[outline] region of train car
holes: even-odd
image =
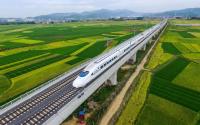
[[[147,30],[142,33],[139,34],[133,38],[130,39],[126,41],[114,48],[110,51],[102,56],[93,61],[85,68],[81,71],[77,77],[73,82],[73,87],[77,88],[81,87],[85,87],[88,84],[100,74],[103,72],[110,66],[114,63],[121,57],[128,52],[133,48],[142,42],[143,42],[144,39],[148,37],[156,31],[166,23],[160,23]]]
[[[97,60],[91,62],[84,70],[79,73],[78,77],[74,80],[73,85],[73,86],[77,88],[82,87],[83,87],[97,76],[101,73],[114,62],[115,62],[120,54],[120,50],[119,52],[118,50],[113,53],[109,55],[104,56],[101,58]]]

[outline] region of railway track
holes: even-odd
[[[135,47],[142,46],[142,44],[141,43],[151,36],[155,31],[151,32],[153,33],[149,33],[144,37],[143,37],[137,41],[140,41],[128,51],[121,57],[115,62],[97,76],[88,82],[86,86],[79,88],[77,88],[73,87],[72,83],[81,70],[85,68],[85,67],[79,70],[55,84],[46,89],[20,104],[0,115],[0,125],[39,125],[43,123],[48,120],[48,119],[54,115],[73,99],[76,96],[81,93],[80,97],[82,95],[83,89],[86,88],[95,80],[110,68],[132,51],[136,48],[136,50],[139,50]],[[71,110],[68,107],[67,110]],[[81,99],[84,100],[84,98]],[[93,89],[94,90],[97,88]]]
[[[17,106],[0,115],[0,125],[19,125],[23,124],[26,125],[41,124],[51,116],[53,115],[76,95],[77,95],[81,89],[77,89],[72,86],[72,82],[76,77],[81,70],[81,69],[71,75],[60,81],[56,84],[41,92]]]

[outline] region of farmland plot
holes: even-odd
[[[159,21],[149,21],[149,25],[147,27],[146,22],[142,21],[91,21],[87,22],[79,22],[56,24],[51,24],[47,25],[43,24],[19,25],[0,25],[0,84],[1,88],[0,95],[0,104],[3,104],[12,99],[30,90],[59,75],[65,72],[84,61],[94,57],[124,41],[133,36],[133,30],[137,33],[141,32],[147,28],[158,22]],[[112,40],[111,44],[107,47],[107,41]]]
[[[133,124],[140,125],[190,125],[198,125],[200,120],[199,118],[200,106],[200,69],[200,54],[199,56],[200,49],[199,47],[200,43],[200,39],[199,35],[200,31],[200,27],[192,27],[176,26],[170,25],[167,29],[160,41],[157,45],[155,50],[149,62],[146,67],[153,73],[150,83],[151,83],[149,90],[149,95],[143,108],[141,112],[138,116],[137,121]],[[172,20],[172,24],[177,21]],[[191,23],[195,22],[196,21],[191,21]],[[185,21],[189,23],[190,21]]]

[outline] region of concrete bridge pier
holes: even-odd
[[[151,38],[154,40],[155,40],[157,35],[156,34]]]
[[[148,43],[151,44],[154,40],[151,38]]]
[[[146,44],[140,49],[144,51],[146,50]]]
[[[118,70],[114,72],[108,79],[109,80],[106,80],[105,84],[112,85],[117,85],[118,81],[117,83],[117,74]]]
[[[159,33],[157,33],[151,38],[154,40],[156,40],[159,35]]]
[[[136,54],[136,53],[132,55],[134,56],[131,56],[129,60],[128,59],[127,63],[134,64],[135,63],[137,59],[136,58]]]

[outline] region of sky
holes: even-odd
[[[0,0],[0,18],[17,17],[30,17],[54,13],[76,12],[78,12],[89,11],[101,9],[108,9],[112,10],[119,9],[126,9],[131,10],[137,12],[161,12],[169,10],[175,10],[179,9],[188,8],[200,7],[200,0]]]

